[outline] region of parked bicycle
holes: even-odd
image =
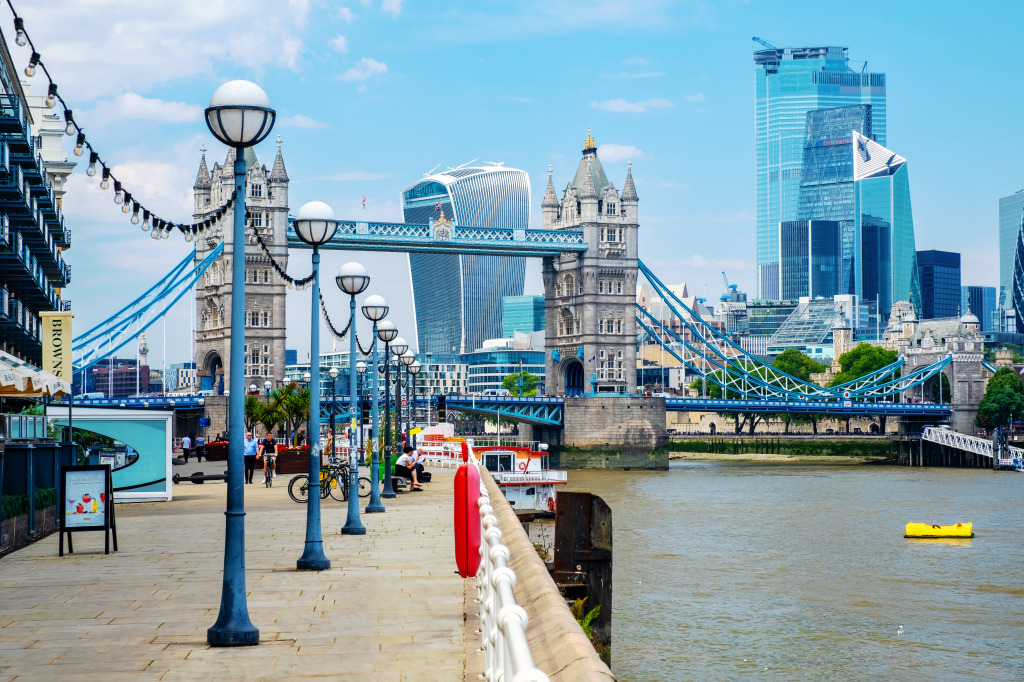
[[[322,466],[320,473],[320,496],[322,500],[330,496],[339,501],[347,501],[349,496],[348,467],[341,464],[339,460],[333,458],[329,465]],[[288,488],[289,495],[296,503],[304,503],[308,502],[309,487],[308,474],[298,474],[291,479]],[[369,496],[372,484],[369,478],[364,476],[358,478],[358,496],[364,498]]]

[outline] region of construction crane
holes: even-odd
[[[725,290],[724,288],[725,293],[734,292],[738,289],[738,284],[730,284],[724,271],[721,272]]]
[[[779,49],[778,47],[756,36],[752,37],[752,41],[756,42],[769,49]]]

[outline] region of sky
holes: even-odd
[[[589,126],[609,178],[621,190],[630,157],[639,201],[640,257],[667,283],[687,282],[691,293],[713,298],[722,292],[722,273],[753,295],[755,266],[754,125],[754,35],[780,46],[847,45],[852,67],[887,74],[887,147],[908,159],[917,248],[962,252],[963,284],[998,285],[998,199],[1024,187],[1021,74],[1024,59],[1018,45],[1024,2],[878,2],[844,3],[760,1],[576,0],[479,0],[460,2],[393,0],[184,0],[144,3],[131,0],[12,1],[50,72],[92,142],[132,193],[170,221],[191,221],[193,184],[204,144],[210,165],[227,154],[207,130],[201,114],[220,83],[240,77],[263,86],[278,114],[276,130],[256,151],[261,164],[272,165],[279,134],[289,175],[292,212],[308,200],[326,201],[340,218],[401,221],[400,192],[428,171],[478,160],[527,170],[532,182],[533,227],[538,225],[549,164],[559,193],[572,178]],[[150,286],[192,249],[180,236],[155,242],[130,222],[80,163],[68,182],[63,211],[74,242],[65,256],[75,272],[64,297],[73,301],[76,335],[95,325]],[[330,252],[323,254],[324,297],[340,328],[348,307],[331,276],[346,260],[362,261],[371,276],[370,292],[384,295],[401,334],[414,339],[411,289],[406,255]],[[189,360],[189,307],[183,302],[148,334],[151,366]],[[306,359],[309,345],[310,291],[288,291],[288,345]],[[20,72],[29,59],[27,49],[14,47],[10,12],[3,6],[0,21]],[[288,270],[296,279],[310,273],[308,251],[293,251]],[[526,293],[542,294],[539,260],[529,261]],[[46,84],[39,75],[27,81],[38,94]],[[322,349],[331,350],[331,337],[322,327]]]

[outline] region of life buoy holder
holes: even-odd
[[[549,497],[548,502],[548,509],[551,513],[556,511],[556,505],[555,498],[553,497]]]

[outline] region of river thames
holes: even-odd
[[[674,461],[669,472],[570,471],[567,488],[600,494],[613,510],[614,558],[612,670],[621,681],[729,679],[748,676],[777,679],[961,679],[1024,680],[1024,474],[975,470],[863,466],[764,465]],[[969,540],[909,540],[902,537],[908,520],[939,524],[973,521],[976,538]]]

